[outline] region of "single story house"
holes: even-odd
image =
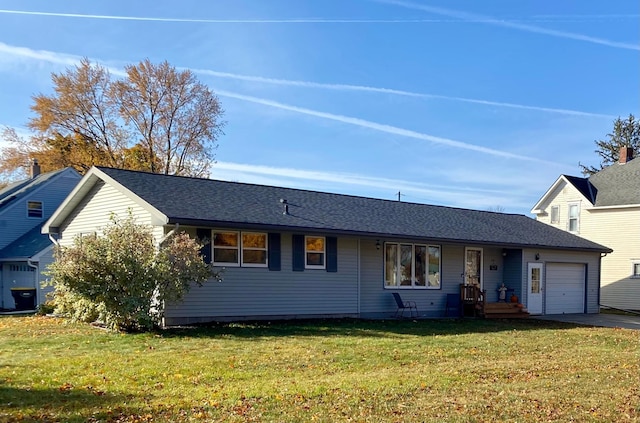
[[[222,283],[212,282],[191,289],[182,303],[165,305],[165,325],[227,320],[336,317],[381,318],[393,316],[397,309],[392,293],[400,293],[403,300],[415,301],[420,317],[442,317],[445,311],[447,294],[461,293],[461,285],[474,286],[486,293],[486,301],[497,302],[503,282],[533,314],[579,313],[599,313],[600,254],[612,251],[603,246],[521,215],[401,202],[288,188],[93,167],[43,226],[43,232],[50,234],[63,246],[70,245],[76,236],[100,231],[113,212],[124,217],[130,210],[139,223],[150,224],[158,241],[175,228],[212,241],[202,250],[205,259],[225,269]]]

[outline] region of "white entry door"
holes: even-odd
[[[542,283],[543,263],[528,263],[528,285],[527,304],[527,308],[530,314],[542,314]]]

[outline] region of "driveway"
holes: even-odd
[[[555,315],[533,316],[531,317],[538,319],[565,322],[591,326],[620,328],[640,330],[640,316],[630,315],[605,314],[600,313],[598,314],[561,314]]]

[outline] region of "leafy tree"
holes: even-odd
[[[39,94],[34,96],[31,108],[35,115],[27,124],[37,135],[23,139],[8,127],[1,136],[10,146],[0,151],[0,173],[9,174],[26,167],[30,158],[37,158],[44,172],[71,165],[82,173],[94,165],[150,171],[156,173],[196,176],[207,176],[214,157],[214,152],[224,124],[221,120],[223,112],[217,97],[188,70],[179,71],[165,62],[153,65],[148,59],[136,65],[126,65],[124,78],[114,79],[105,67],[83,59],[78,65],[61,73],[52,73],[53,95]]]
[[[628,118],[623,120],[619,117],[614,121],[613,132],[608,134],[606,139],[602,140],[595,140],[597,148],[594,151],[601,157],[601,161],[598,167],[590,166],[586,166],[580,163],[583,175],[590,175],[598,172],[607,166],[616,163],[619,159],[620,147],[632,147],[635,153],[640,152],[640,121],[636,120],[634,115],[630,114]]]
[[[75,238],[72,246],[56,248],[56,261],[47,269],[55,290],[54,304],[57,312],[76,320],[92,322],[99,319],[112,329],[127,330],[149,330],[161,322],[164,303],[180,301],[193,283],[201,285],[211,277],[221,280],[221,274],[212,270],[202,259],[200,252],[201,245],[183,232],[171,235],[157,248],[150,227],[136,223],[130,214],[124,221],[112,215],[110,224],[102,230],[102,236],[94,235]]]

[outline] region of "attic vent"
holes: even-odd
[[[289,207],[288,203],[286,199],[280,199],[280,203],[282,203],[284,207],[283,211],[283,215],[289,215]]]

